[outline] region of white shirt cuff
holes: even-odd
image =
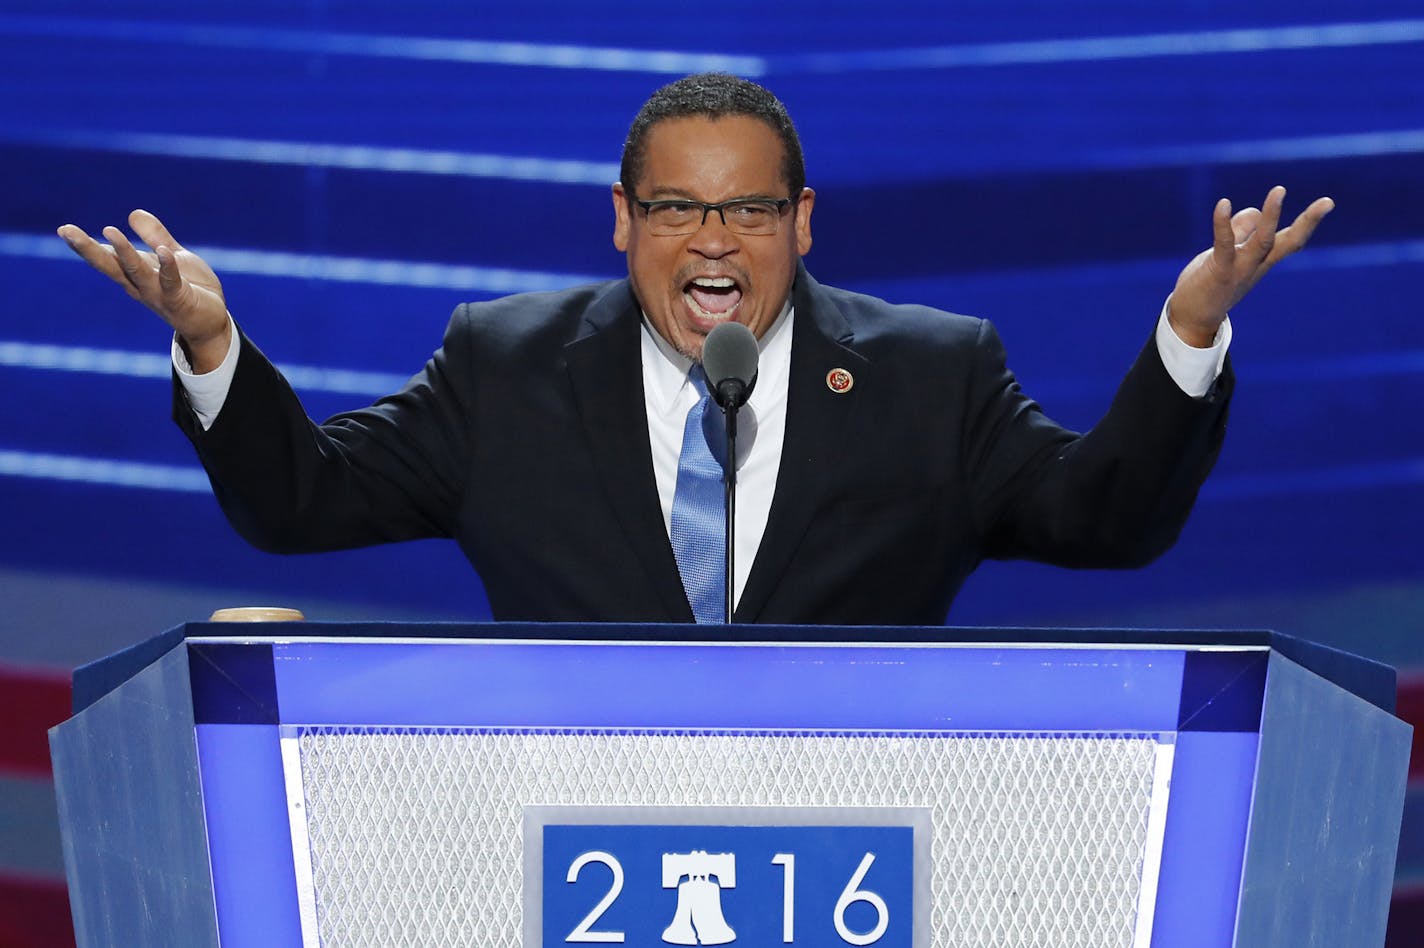
[[[1156,344],[1164,366],[1173,380],[1184,393],[1195,398],[1201,398],[1209,391],[1222,371],[1232,336],[1229,316],[1218,329],[1211,346],[1207,348],[1196,348],[1181,340],[1171,327],[1168,318],[1170,296],[1163,307],[1156,330]]]
[[[216,419],[225,401],[233,379],[240,349],[240,341],[234,322],[229,314],[230,345],[222,363],[212,371],[202,374],[193,374],[190,362],[179,344],[176,333],[171,346],[171,357],[176,372],[186,394],[188,403],[204,430],[208,430]]]

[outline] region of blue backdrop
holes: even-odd
[[[168,336],[159,322],[74,258],[52,232],[65,221],[96,231],[140,205],[156,212],[220,272],[234,316],[293,379],[314,417],[359,405],[397,386],[426,359],[457,302],[620,275],[608,195],[629,118],[652,88],[690,71],[721,68],[762,80],[784,99],[799,124],[818,201],[811,269],[821,281],[994,319],[1025,388],[1066,424],[1089,427],[1149,331],[1180,267],[1207,242],[1214,199],[1256,204],[1275,182],[1289,186],[1288,214],[1324,193],[1339,204],[1307,251],[1283,264],[1233,315],[1239,385],[1225,452],[1178,547],[1149,569],[1131,573],[1064,572],[1022,564],[990,564],[968,583],[952,623],[1271,627],[1338,643],[1403,665],[1424,666],[1424,414],[1424,341],[1418,291],[1424,268],[1424,20],[1417,0],[1216,2],[900,0],[871,3],[727,0],[717,5],[314,0],[212,0],[177,10],[77,0],[7,0],[0,9],[0,405],[0,657],[68,666],[220,606],[276,601],[319,617],[483,618],[488,611],[478,582],[452,544],[431,543],[315,557],[278,558],[247,549],[223,522],[187,444],[168,420]],[[1406,829],[1406,870],[1424,869],[1424,842]]]
[[[689,16],[665,5],[209,2],[176,16],[120,17],[100,3],[9,0],[0,19],[0,152],[0,250],[8,271],[0,346],[0,480],[6,500],[0,564],[26,573],[119,577],[145,584],[145,603],[197,586],[218,605],[261,595],[316,612],[482,617],[487,606],[468,568],[449,544],[283,560],[245,549],[222,522],[184,441],[167,422],[166,336],[158,322],[72,258],[51,231],[68,220],[94,231],[140,205],[156,211],[221,273],[235,317],[292,376],[315,417],[369,401],[422,365],[456,302],[619,274],[607,191],[629,118],[652,87],[688,71],[721,67],[763,80],[787,102],[801,129],[818,206],[811,269],[823,281],[993,318],[1025,387],[1064,423],[1091,426],[1148,330],[1180,266],[1207,242],[1214,198],[1257,204],[1271,183],[1290,187],[1289,214],[1324,192],[1339,202],[1309,251],[1283,265],[1235,314],[1240,389],[1225,454],[1179,547],[1155,566],[1135,574],[1068,573],[1022,565],[990,566],[971,582],[950,621],[1010,623],[1295,624],[1301,598],[1322,607],[1362,594],[1418,609],[1424,486],[1424,343],[1410,290],[1424,271],[1424,22],[1413,3],[1374,0],[1343,21],[1332,3],[1076,3],[727,4]]]

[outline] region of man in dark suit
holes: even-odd
[[[1225,200],[1215,208],[1215,244],[1185,268],[1154,332],[1101,423],[1084,437],[1056,426],[1020,392],[989,324],[921,307],[901,306],[822,286],[799,263],[810,248],[815,193],[805,186],[800,146],[783,106],[764,88],[727,76],[693,76],[658,91],[634,119],[614,193],[615,245],[628,256],[629,279],[556,293],[525,295],[457,308],[440,350],[407,388],[369,408],[312,425],[285,382],[231,320],[216,276],[145,211],[129,219],[154,252],[142,254],[114,227],[105,246],[68,224],[59,233],[80,254],[175,328],[176,419],[193,440],[231,522],[253,544],[276,551],[328,549],[429,536],[454,537],[480,572],[496,618],[689,621],[694,613],[671,544],[683,422],[700,397],[689,374],[712,327],[732,319],[752,329],[761,349],[760,377],[747,410],[751,431],[739,459],[737,614],[738,621],[903,624],[939,623],[963,580],[984,557],[1029,557],[1072,566],[1139,565],[1162,553],[1176,537],[1220,445],[1231,378],[1225,359],[1226,313],[1276,261],[1302,246],[1332,203],[1322,198],[1277,233],[1283,190],[1233,217]]]

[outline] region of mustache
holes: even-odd
[[[685,286],[693,280],[699,277],[716,278],[726,277],[734,280],[738,287],[744,290],[749,287],[749,278],[747,272],[740,267],[730,264],[710,265],[706,263],[693,263],[680,268],[674,279],[679,286]]]

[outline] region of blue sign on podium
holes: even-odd
[[[667,808],[597,807],[534,808],[526,821],[526,881],[538,862],[539,898],[526,897],[526,915],[537,915],[539,937],[526,943],[552,948],[581,944],[694,945],[734,944],[873,945],[883,948],[908,948],[923,941],[916,939],[917,830],[924,841],[924,811],[895,807],[876,813],[871,824],[865,808],[716,808],[699,817],[684,810],[671,822],[660,821]]]

